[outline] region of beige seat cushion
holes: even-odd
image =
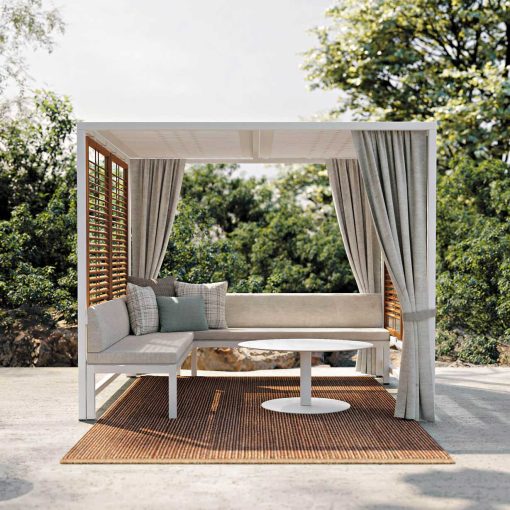
[[[194,338],[197,343],[207,340],[214,340],[239,341],[265,339],[292,338],[314,338],[337,339],[368,341],[389,341],[389,332],[383,328],[230,328],[228,329],[207,330],[194,332]]]
[[[161,333],[158,332],[140,336],[129,335],[102,352],[98,353],[89,352],[87,356],[88,363],[97,364],[157,364],[161,365],[174,364],[182,358],[190,347],[193,340],[193,332],[183,332]]]

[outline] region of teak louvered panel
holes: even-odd
[[[92,305],[124,295],[126,287],[128,267],[128,181],[127,164],[117,158],[104,148],[91,139],[87,138],[87,238],[88,260],[88,304]]]
[[[403,336],[403,324],[401,308],[397,293],[389,273],[385,264],[384,269],[384,325],[391,335],[401,340]]]
[[[111,283],[112,297],[118,297],[125,294],[128,269],[127,263],[128,243],[128,186],[126,165],[112,155],[111,160],[112,202],[111,223]]]

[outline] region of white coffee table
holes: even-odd
[[[260,350],[291,351],[300,353],[300,397],[275,399],[263,402],[262,407],[269,410],[297,414],[317,414],[344,411],[350,408],[350,404],[340,400],[321,398],[312,398],[311,393],[311,362],[312,352],[329,352],[359,350],[373,347],[371,343],[345,340],[315,339],[290,339],[275,339],[246,341],[238,343],[240,347]]]

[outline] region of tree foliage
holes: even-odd
[[[439,122],[439,146],[441,167],[446,169],[448,160],[460,152],[471,157],[508,159],[510,145],[510,8],[506,0],[339,0],[326,14],[329,22],[327,26],[315,29],[319,44],[307,53],[305,68],[312,88],[340,90],[339,105],[333,113],[350,112],[355,119],[396,121],[435,120]]]
[[[8,308],[36,305],[53,307],[58,310],[68,319],[73,319],[76,311],[76,195],[75,188],[76,172],[73,140],[74,122],[69,101],[48,92],[38,92],[35,97],[33,107],[15,119],[4,119],[0,126],[1,139],[0,156],[0,306]]]
[[[57,9],[44,9],[42,0],[8,0],[0,5],[0,95],[4,93],[10,80],[16,87],[22,96],[27,78],[27,71],[23,53],[26,47],[41,48],[52,51],[54,43],[53,36],[64,31],[64,24]],[[7,105],[3,104],[4,110]]]
[[[452,170],[440,178],[438,185],[438,242],[437,246],[439,325],[446,329],[460,328],[471,334],[500,338],[510,341],[510,212],[510,170],[507,164],[497,160],[486,161],[480,164],[467,159],[452,163]]]
[[[340,239],[340,232],[333,208],[325,169],[320,166],[297,167],[286,169],[277,180],[268,182],[263,179],[244,179],[235,175],[235,167],[206,165],[192,168],[185,175],[178,211],[162,273],[175,275],[180,279],[193,282],[228,280],[232,291],[243,292],[351,292],[357,289]]]
[[[410,121],[438,121],[438,159],[440,174],[438,185],[437,226],[438,323],[441,330],[438,339],[439,355],[447,351],[466,361],[485,362],[496,359],[495,339],[510,342],[510,224],[509,211],[510,197],[509,160],[510,138],[510,7],[506,0],[338,0],[326,13],[328,25],[314,30],[319,44],[307,53],[305,67],[311,87],[339,91],[339,103],[332,116],[348,112],[357,120]]]
[[[14,119],[6,118],[0,125],[0,220],[8,219],[12,210],[19,205],[26,204],[31,214],[39,214],[47,205],[49,199],[58,187],[61,177],[75,166],[72,133],[75,121],[72,116],[72,107],[68,99],[59,97],[53,93],[46,91],[36,91],[33,101],[33,108],[23,111]]]

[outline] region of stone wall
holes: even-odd
[[[35,366],[45,367],[52,366],[77,366],[77,327],[55,322],[46,310],[35,308],[23,308],[15,310],[0,310],[0,366],[20,367]]]

